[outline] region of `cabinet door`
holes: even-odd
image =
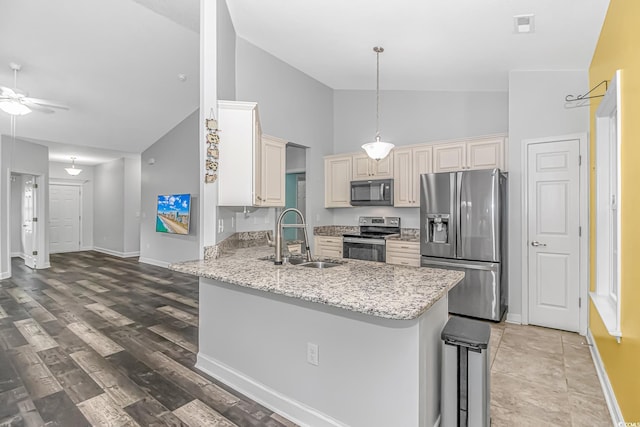
[[[394,168],[395,172],[394,181],[394,207],[410,207],[414,206],[413,202],[414,196],[414,177],[412,171],[413,156],[412,154],[413,150],[410,148],[396,148],[394,155]]]
[[[504,169],[504,138],[494,138],[490,139],[477,141],[472,141],[467,143],[468,162],[468,169],[488,169],[497,168]]]
[[[450,144],[435,145],[433,146],[434,166],[434,172],[451,172],[466,169],[466,143],[448,143]]]
[[[352,156],[343,156],[339,157],[325,157],[325,208],[338,207],[351,207],[350,200],[350,183],[352,176]]]
[[[371,159],[365,154],[356,154],[352,156],[353,165],[352,180],[364,180],[371,179],[372,174],[373,174],[371,166]]]
[[[388,156],[381,160],[377,160],[369,159],[369,168],[372,173],[372,177],[376,179],[390,179],[394,178],[394,152],[391,152]]]
[[[413,149],[412,162],[412,185],[413,197],[411,206],[416,207],[420,206],[420,174],[432,173],[433,169],[433,146],[426,146],[424,147],[417,147]]]
[[[260,154],[261,160],[261,167],[258,175],[259,179],[256,184],[256,188],[260,189],[256,197],[256,205],[263,206],[270,206],[274,207],[285,206],[285,181],[286,159],[286,141],[264,135],[262,139]]]

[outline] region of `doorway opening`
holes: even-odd
[[[306,147],[291,143],[288,143],[286,149],[285,205],[285,208],[297,208],[306,218]],[[285,228],[283,237],[286,241],[293,240],[303,240],[303,230],[298,228]],[[288,213],[284,219],[284,223],[300,223],[300,218],[293,213]]]
[[[9,227],[10,233],[9,252],[11,257],[18,257],[22,258],[27,266],[33,269],[37,268],[38,264],[38,244],[39,240],[38,213],[40,208],[38,205],[40,202],[38,195],[38,179],[35,175],[16,173],[12,172],[10,176],[10,188]]]

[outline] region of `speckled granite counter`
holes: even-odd
[[[415,319],[427,310],[463,278],[463,272],[425,268],[406,267],[358,260],[346,260],[345,264],[327,269],[315,269],[291,265],[275,266],[272,262],[257,259],[274,253],[273,248],[267,247],[238,248],[233,254],[226,254],[215,260],[184,262],[169,265],[170,269],[207,278],[321,304],[324,304],[383,318],[402,320]]]

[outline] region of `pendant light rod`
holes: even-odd
[[[380,96],[379,91],[379,74],[380,76],[379,67],[379,57],[380,53],[384,52],[384,48],[380,47],[374,47],[373,50],[376,54],[376,68],[377,72],[376,77],[376,135],[375,135],[378,140],[380,138],[379,125]]]

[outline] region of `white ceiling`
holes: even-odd
[[[23,65],[18,77],[18,86],[31,96],[55,101],[69,106],[70,110],[47,114],[35,112],[17,118],[16,134],[20,137],[73,145],[106,148],[123,152],[141,153],[199,106],[199,34],[131,0],[0,0],[0,85],[13,87],[13,75],[7,63],[15,62]],[[0,116],[0,133],[10,134],[10,117],[2,112]],[[177,76],[182,73],[187,76],[186,82],[180,82]],[[82,150],[78,149],[78,163],[83,164]],[[86,156],[95,157],[95,150]]]
[[[375,57],[372,46],[382,45],[386,50],[381,56],[381,89],[416,90],[507,91],[509,69],[588,69],[610,0],[282,0],[227,0],[236,34],[334,89],[375,89]],[[104,159],[120,153],[140,153],[199,106],[199,0],[0,0],[0,85],[13,86],[9,61],[24,65],[18,77],[18,86],[34,97],[48,99],[69,105],[71,109],[50,115],[34,113],[18,118],[17,136],[49,142],[51,156],[67,156],[73,150],[82,165],[82,146],[111,149]],[[513,15],[535,14],[534,34],[514,34]],[[9,117],[1,114],[0,133],[9,134]],[[88,150],[86,164],[97,162],[94,151]],[[183,84],[176,77],[183,72],[188,78]],[[62,149],[66,145],[78,146]]]
[[[383,46],[385,51],[381,56],[381,89],[475,91],[508,91],[508,70],[588,69],[610,0],[304,0],[233,0],[227,2],[238,35],[334,89],[375,89],[375,59],[374,46]],[[515,34],[513,15],[535,14],[535,32],[531,34]]]

